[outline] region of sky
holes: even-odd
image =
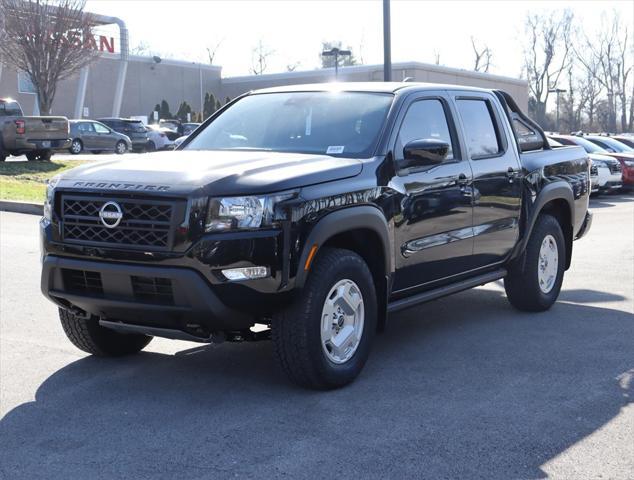
[[[223,67],[223,76],[249,75],[253,48],[261,41],[267,50],[272,51],[265,74],[286,71],[289,65],[297,65],[297,70],[309,70],[318,67],[322,41],[342,41],[345,48],[350,46],[356,57],[366,64],[380,64],[383,60],[382,5],[381,0],[272,0],[87,0],[87,11],[123,18],[130,32],[130,46],[146,45],[152,55],[196,62],[208,62],[206,47],[213,49],[219,45],[213,63]],[[493,53],[492,73],[514,77],[521,74],[524,20],[528,12],[554,13],[568,7],[575,13],[575,24],[591,36],[601,27],[602,12],[618,11],[630,32],[634,32],[634,1],[594,1],[586,0],[568,1],[451,1],[391,0],[392,30],[392,62],[415,61],[434,64],[436,52],[440,55],[440,64],[451,67],[473,69],[474,56],[471,45],[471,36],[480,45],[488,45]]]

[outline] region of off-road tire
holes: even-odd
[[[151,341],[153,337],[140,334],[127,334],[119,333],[99,325],[97,317],[91,317],[87,319],[78,317],[67,310],[59,309],[59,315],[62,326],[65,333],[68,338],[77,348],[93,355],[107,357],[122,356],[137,353],[143,349]]]
[[[277,358],[283,370],[292,382],[303,387],[323,390],[341,387],[353,381],[360,373],[368,357],[372,341],[376,331],[377,313],[377,300],[372,274],[363,259],[352,251],[334,248],[323,248],[314,260],[307,280],[297,299],[287,308],[275,315],[272,324],[272,336]],[[364,307],[364,322],[358,346],[351,358],[342,364],[333,363],[323,351],[320,328],[322,311],[326,297],[334,285],[342,279],[349,279],[356,283],[362,295]]]
[[[31,152],[26,153],[26,157],[28,161],[50,161],[50,160],[52,156],[52,151],[50,150],[41,150],[37,151]]]
[[[526,246],[524,262],[518,262],[511,267],[504,281],[505,290],[509,301],[518,310],[530,312],[539,312],[548,310],[556,301],[559,295],[563,280],[566,254],[565,239],[560,225],[556,218],[547,214],[541,214],[538,218]],[[543,241],[549,234],[554,238],[557,246],[558,258],[557,272],[553,287],[548,293],[544,293],[539,286],[538,275],[540,249]]]

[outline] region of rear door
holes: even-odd
[[[477,268],[502,262],[514,247],[519,237],[519,220],[521,208],[521,165],[514,137],[495,97],[491,94],[470,91],[452,93],[460,119],[468,156],[473,173],[473,195],[474,263]]]
[[[451,147],[444,163],[395,173],[391,185],[404,195],[400,203],[401,213],[395,220],[395,239],[397,267],[393,289],[395,293],[411,289],[461,273],[469,268],[473,248],[471,190],[472,172],[468,161],[464,156],[454,121],[454,114],[448,98],[445,92],[424,92],[412,99],[405,107],[397,124],[398,128],[393,149],[396,166],[403,157],[403,147],[412,140],[431,139],[446,141]]]
[[[80,122],[77,126],[78,131],[84,147],[84,149],[89,150],[98,149],[98,140],[95,132],[92,126],[91,122]]]

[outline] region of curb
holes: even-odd
[[[27,214],[43,216],[43,205],[39,204],[23,202],[6,200],[0,200],[0,211]]]

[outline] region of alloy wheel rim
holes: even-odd
[[[540,248],[538,262],[538,281],[540,289],[544,294],[548,294],[553,288],[556,281],[558,270],[558,250],[555,238],[551,235],[547,235],[543,240]]]
[[[321,319],[321,333],[322,349],[329,360],[337,364],[344,364],[352,358],[359,346],[363,332],[364,320],[364,303],[361,291],[356,283],[348,279],[339,280],[331,289],[324,302]]]
[[[74,153],[78,153],[81,151],[81,147],[79,142],[78,141],[74,141],[72,145],[72,149]]]
[[[117,149],[118,153],[124,153],[126,148],[124,144],[123,143],[119,143],[117,146]]]

